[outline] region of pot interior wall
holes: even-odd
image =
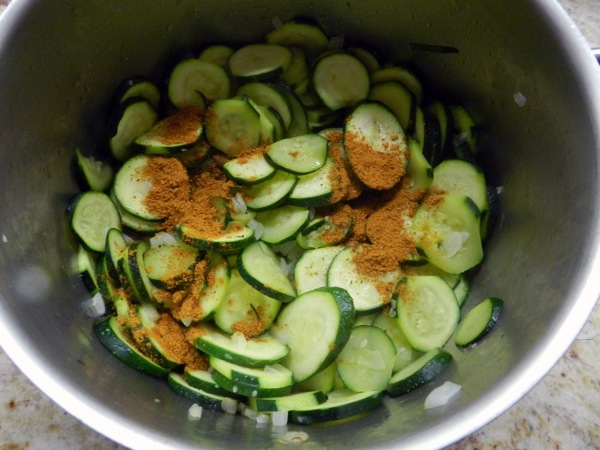
[[[487,259],[476,277],[467,308],[489,295],[502,297],[507,305],[502,327],[478,347],[464,353],[450,346],[457,364],[445,377],[464,386],[462,397],[450,408],[425,413],[421,404],[428,389],[386,403],[386,407],[358,421],[329,428],[312,428],[308,431],[313,443],[329,448],[362,447],[443,442],[445,432],[453,440],[472,430],[457,423],[497,400],[535,358],[578,297],[596,250],[597,215],[589,207],[598,201],[597,156],[593,121],[569,54],[554,32],[552,22],[535,7],[520,1],[470,2],[469,7],[455,0],[378,2],[356,1],[216,1],[166,0],[156,2],[106,0],[100,1],[16,2],[10,22],[0,32],[0,168],[0,197],[4,210],[0,218],[0,294],[0,319],[15,341],[19,339],[43,375],[29,374],[35,379],[53,378],[99,413],[132,431],[129,438],[107,428],[101,431],[132,446],[146,438],[172,445],[228,448],[243,440],[245,448],[272,446],[274,432],[238,417],[206,413],[199,424],[187,421],[188,403],[170,392],[166,384],[130,371],[106,352],[91,334],[91,320],[83,314],[79,304],[88,297],[81,283],[71,275],[75,244],[68,231],[64,208],[76,190],[69,163],[75,147],[103,151],[103,131],[111,92],[122,78],[142,73],[161,80],[163,68],[178,55],[214,42],[238,43],[255,40],[272,27],[272,20],[302,15],[316,17],[330,33],[373,44],[392,62],[411,58],[443,98],[465,101],[483,121],[481,132],[484,166],[492,172],[491,181],[502,188],[502,216],[497,230],[487,245]],[[454,46],[459,53],[410,52],[409,42]],[[522,107],[513,98],[519,92],[527,99]],[[94,427],[87,413],[72,412]],[[526,390],[533,381],[524,381],[517,390]],[[472,426],[483,424],[470,418]]]

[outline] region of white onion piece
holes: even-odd
[[[234,399],[230,398],[224,398],[221,403],[221,406],[224,412],[234,415],[237,413],[238,406],[238,402]]]
[[[425,409],[430,409],[442,406],[448,403],[449,400],[461,391],[462,387],[460,385],[453,383],[447,380],[445,383],[431,391],[429,395],[426,397],[424,405]]]
[[[247,207],[240,193],[239,192],[233,197],[232,202],[234,211],[237,213],[243,214],[247,212]]]
[[[272,420],[273,426],[283,426],[287,425],[288,421],[288,411],[283,410],[285,411],[274,411],[271,418]]]
[[[104,301],[100,293],[96,293],[93,297],[82,302],[81,305],[86,315],[92,318],[100,317],[100,316],[104,315],[105,311],[105,306]]]
[[[264,226],[259,222],[252,218],[248,224],[248,226],[254,230],[255,236],[256,239],[260,239],[264,231]]]
[[[194,404],[189,408],[188,413],[188,419],[193,420],[200,420],[202,416],[202,414],[203,408],[197,404]]]
[[[159,232],[153,236],[149,240],[151,247],[157,247],[161,245],[177,245],[177,240],[173,234],[166,232]]]
[[[518,106],[522,107],[526,104],[527,100],[527,98],[519,91],[513,95],[513,97],[515,102]]]

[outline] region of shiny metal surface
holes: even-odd
[[[598,236],[600,121],[600,69],[565,14],[553,1],[460,2],[455,0],[423,1],[230,1],[164,0],[160,2],[104,0],[62,2],[14,0],[0,20],[0,205],[0,345],[27,375],[62,407],[108,437],[134,448],[278,448],[276,431],[241,418],[205,412],[202,422],[187,421],[187,402],[171,393],[165,384],[128,370],[109,355],[91,334],[91,320],[84,315],[79,304],[87,298],[82,284],[71,275],[75,244],[69,234],[64,209],[75,188],[68,163],[76,146],[100,148],[110,93],[121,78],[139,73],[160,76],[160,67],[182,51],[217,41],[242,42],[260,37],[275,16],[285,20],[297,14],[315,16],[333,33],[341,32],[381,47],[391,60],[411,56],[442,92],[467,102],[485,122],[481,135],[495,183],[502,188],[502,221],[487,248],[487,259],[478,274],[469,301],[472,305],[488,294],[504,298],[507,306],[501,328],[477,348],[465,353],[449,346],[457,365],[445,376],[464,387],[462,397],[451,407],[432,412],[423,411],[424,391],[387,402],[384,408],[358,421],[329,428],[308,428],[312,448],[436,448],[449,444],[488,422],[520,398],[549,370],[579,331],[600,293],[600,259]],[[407,42],[453,45],[461,51],[456,55],[410,54]],[[513,98],[519,92],[527,101],[520,107]]]

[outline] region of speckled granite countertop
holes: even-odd
[[[556,366],[533,390],[514,406],[495,420],[474,434],[451,446],[447,450],[528,449],[600,449],[600,332],[600,303],[576,340]],[[123,448],[91,430],[57,406],[36,388],[14,365],[0,348],[0,450],[45,449],[119,449]],[[592,47],[600,47],[600,0],[559,0]],[[10,0],[0,0],[0,14],[4,9]]]

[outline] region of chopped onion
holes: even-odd
[[[518,106],[522,107],[526,104],[527,100],[527,98],[519,91],[513,95],[513,97],[515,102]]]
[[[193,320],[191,317],[184,317],[186,318],[181,318],[180,320],[185,327],[189,327]]]
[[[274,426],[283,426],[287,425],[288,421],[288,411],[274,411],[272,414],[272,422]]]
[[[177,241],[176,237],[172,234],[167,232],[159,232],[149,239],[150,245],[153,247],[157,247],[161,245],[177,245]]]
[[[105,312],[105,306],[104,301],[100,293],[96,293],[91,299],[86,300],[80,304],[87,316],[94,318],[102,316]]]
[[[454,146],[458,147],[459,146],[465,142],[466,142],[467,137],[467,133],[466,132],[462,132],[460,133],[454,137],[453,142]]]
[[[245,407],[241,412],[242,415],[252,420],[256,420],[259,414],[257,411],[249,407]]]
[[[462,388],[460,385],[447,381],[440,386],[436,388],[426,397],[424,405],[425,409],[429,409],[439,407],[447,404],[450,399],[460,392]]]
[[[255,236],[256,239],[260,239],[264,231],[264,226],[259,222],[254,219],[251,219],[248,224],[248,226],[254,230]]]
[[[201,420],[203,408],[197,404],[194,404],[189,408],[188,413],[188,418],[191,420]]]
[[[6,235],[4,234],[2,234],[2,239],[3,243],[8,243],[8,239]]]
[[[246,347],[247,343],[246,337],[245,337],[243,333],[236,331],[231,335],[231,339],[234,344],[238,347],[242,349]]]
[[[238,213],[242,214],[247,212],[247,207],[240,193],[238,192],[233,198],[232,200],[233,208],[236,213]]]
[[[265,424],[270,422],[270,418],[268,414],[263,413],[259,413],[256,418],[257,425],[258,424]]]
[[[237,413],[238,405],[237,407],[238,403],[235,399],[229,398],[224,398],[221,403],[221,406],[224,412],[234,415]]]

